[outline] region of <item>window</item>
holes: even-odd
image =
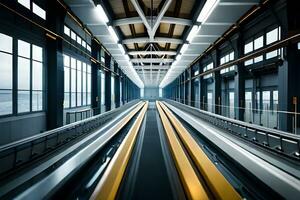
[[[194,76],[197,76],[199,74],[199,70],[195,70],[197,71],[194,71]]]
[[[91,85],[91,80],[92,82],[91,76],[92,70],[90,65],[87,65],[87,103],[90,104],[91,104],[91,88],[92,90]]]
[[[255,50],[262,48],[264,44],[264,36],[261,36],[255,39],[255,40],[248,43],[244,46],[244,54],[247,54]],[[260,56],[256,57],[256,58],[245,61],[244,64],[245,66],[252,65],[250,64],[261,62],[263,60],[263,56]]]
[[[82,78],[82,65],[81,61],[77,60],[77,92],[76,90],[77,94],[77,105],[76,103],[77,107],[83,106],[82,105],[82,84],[81,86],[82,80],[81,82]]]
[[[32,46],[32,55],[33,59],[32,64],[32,111],[38,111],[43,109],[43,62],[43,49],[40,47],[33,45]]]
[[[36,45],[31,44],[22,40],[17,40],[17,49],[13,49],[12,42],[13,44],[13,38],[6,35],[0,33],[0,115],[14,114],[12,105],[16,105],[16,113],[25,113],[33,111],[39,111],[43,110],[43,48]],[[15,51],[16,61],[16,71],[15,78],[17,79],[16,92],[17,96],[17,100],[16,104],[13,104],[13,100],[12,96],[13,90],[13,59],[14,53]]]
[[[82,47],[86,48],[86,43],[83,39],[82,42]]]
[[[28,9],[30,9],[30,0],[18,0],[18,4],[19,3]]]
[[[266,35],[266,44],[268,45],[279,40],[279,32],[278,28],[277,28],[273,29],[274,30],[268,32]]]
[[[101,105],[105,105],[105,76],[104,72],[101,72]]]
[[[235,100],[234,96],[234,92],[229,92],[229,116],[230,118],[234,118],[235,116],[234,99]]]
[[[70,37],[70,28],[65,25],[64,28],[64,33],[68,36]]]
[[[27,112],[31,111],[30,110],[30,43],[25,42],[20,40],[18,40],[18,113]]]
[[[265,37],[261,36],[260,37],[254,40],[254,50],[256,50],[262,48],[264,45],[264,38]],[[261,56],[263,55],[259,56],[255,58],[254,59],[254,63],[257,63],[262,61],[263,60],[263,56]]]
[[[278,90],[274,90],[273,93],[273,110],[276,110],[277,112],[278,108]]]
[[[75,59],[75,58],[65,55],[64,56],[64,108],[77,107],[89,105],[91,104],[91,66],[84,62]]]
[[[229,62],[234,60],[234,51],[231,52],[227,54],[222,57],[221,56],[220,63],[222,65]],[[230,71],[234,71],[235,70],[235,66],[230,66],[232,67],[228,67],[224,69],[220,70],[220,74],[222,74],[226,73]]]
[[[13,70],[12,41],[12,37],[0,33],[0,115],[5,115],[12,114],[12,94],[13,74]]]
[[[64,25],[64,34],[68,36],[73,40],[75,41],[85,49],[89,51],[90,53],[91,51],[91,46],[83,39],[77,34],[66,25]]]
[[[46,14],[45,10],[44,10],[40,7],[34,3],[31,5],[33,5],[32,9],[33,13],[37,15],[43,19],[45,20],[46,18]]]
[[[90,53],[91,51],[91,46],[87,44],[87,49]]]
[[[87,105],[87,65],[86,63],[82,63],[82,105],[85,106]]]
[[[35,3],[33,1],[32,4],[32,12],[43,19],[46,20],[46,13],[44,9],[43,9]],[[28,9],[31,10],[31,0],[18,0],[18,3],[22,5]]]
[[[207,66],[203,68],[203,72],[213,69],[213,64],[211,61],[211,63],[207,65]],[[204,79],[208,79],[208,78],[212,77],[212,73],[209,74],[205,75],[204,74]]]
[[[260,36],[260,37],[254,40],[254,50],[256,50],[263,47],[264,43],[264,39],[263,36]]]
[[[71,30],[71,39],[75,40],[76,42],[76,33]]]
[[[18,103],[17,109],[18,113],[21,113],[33,111],[39,111],[43,110],[43,50],[40,46],[32,45],[31,44],[21,40],[18,40]]]
[[[211,96],[213,96],[212,93],[213,92],[208,92],[207,95],[207,111],[212,112],[213,104],[213,97]]]
[[[162,88],[159,88],[159,97],[162,98],[163,93]]]
[[[76,59],[72,58],[71,59],[71,78],[70,76],[71,80],[71,105],[69,106],[74,107],[76,106]]]
[[[268,45],[277,41],[280,40],[281,29],[282,28],[278,27],[274,29],[246,44],[245,43],[244,50],[244,54],[247,54],[251,52],[259,49],[263,47],[264,45],[264,41],[266,41],[266,45]],[[251,64],[260,62],[264,60],[264,55],[263,55],[256,57],[256,58],[245,61],[244,64],[246,66],[251,65]],[[269,59],[280,55],[281,54],[281,50],[279,49],[265,54],[265,59]]]
[[[81,45],[82,41],[82,40],[77,34],[77,43]]]
[[[115,102],[115,77],[111,76],[111,101],[113,105]]]
[[[253,51],[253,42],[250,42],[246,44],[244,48],[244,54],[245,54],[249,53]]]
[[[281,39],[280,36],[281,31],[280,27],[278,27],[270,31],[266,34],[266,44],[268,45],[277,41]],[[270,52],[266,54],[266,59],[268,59],[273,58],[280,55],[280,50],[278,49],[279,50],[275,50]]]
[[[64,108],[69,108],[70,106],[70,57],[66,55],[64,55]]]
[[[245,92],[245,105],[244,120],[246,122],[251,122],[252,120],[252,92],[248,91],[249,92]]]

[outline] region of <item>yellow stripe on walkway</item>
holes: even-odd
[[[175,128],[181,140],[197,167],[210,189],[212,193],[216,199],[231,200],[236,200],[241,199],[240,195],[238,194],[232,186],[218,170],[216,167],[206,155],[194,139],[183,126],[180,122],[168,108],[163,103],[159,103],[167,115],[171,122]]]
[[[115,199],[117,193],[124,174],[129,160],[136,140],[138,132],[143,120],[148,107],[148,102],[140,106],[138,110],[144,105],[143,109],[139,114],[136,120],[126,136],[109,164],[96,188],[93,193],[90,199],[105,200],[111,200]],[[126,120],[126,124],[129,120]]]
[[[207,194],[204,188],[198,178],[197,175],[194,170],[183,149],[168,119],[160,106],[158,102],[156,102],[156,105],[158,109],[165,131],[170,147],[171,152],[175,162],[177,170],[179,174],[182,183],[186,194],[188,198],[188,199],[199,200],[204,200],[209,199]]]

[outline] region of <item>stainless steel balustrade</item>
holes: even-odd
[[[1,166],[0,171],[0,175],[17,167],[21,165],[29,162],[37,157],[44,155],[65,144],[101,126],[107,122],[114,118],[122,111],[127,109],[132,106],[138,102],[138,100],[134,100],[116,109],[97,115],[87,119],[70,124],[66,125],[62,127],[45,132],[28,138],[11,143],[6,145],[0,146],[0,160]]]
[[[202,119],[211,123],[216,126],[225,130],[235,135],[252,142],[253,143],[259,145],[268,149],[274,151],[290,158],[300,161],[300,136],[292,134],[282,131],[268,128],[257,125],[244,122],[229,118],[209,112],[198,109],[175,101],[173,100],[165,99],[166,102],[174,106],[178,107],[182,110],[201,118]]]

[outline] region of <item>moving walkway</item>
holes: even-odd
[[[6,168],[2,169],[0,187],[0,197],[4,199],[147,199],[255,199],[283,198],[295,199],[300,192],[299,185],[299,177],[288,173],[281,168],[275,166],[225,137],[210,126],[195,116],[171,102],[136,101],[123,106],[110,113],[100,115],[60,128],[30,139],[0,148],[0,162],[11,159],[15,164],[5,164]],[[53,146],[36,153],[36,145],[50,147],[50,139]],[[57,136],[66,135],[64,140]],[[30,156],[25,156],[27,152],[31,152]],[[14,162],[23,157],[22,161]]]

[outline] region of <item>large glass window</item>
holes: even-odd
[[[245,117],[244,117],[246,122],[252,122],[252,92],[250,91],[246,92],[245,93],[245,114],[244,112]]]
[[[212,112],[213,104],[213,97],[212,92],[208,92],[207,95],[207,111]]]
[[[91,104],[91,66],[70,56],[64,55],[64,108],[77,107],[89,105]]]
[[[280,27],[278,27],[270,31],[266,34],[266,44],[268,45],[277,41],[281,39],[280,37],[281,35],[281,31]],[[266,59],[274,58],[275,57],[280,55],[280,49],[276,50],[270,52],[266,54]]]
[[[75,41],[82,47],[88,51],[91,52],[91,46],[81,37],[72,30],[66,25],[64,25],[64,34],[69,37],[73,40]]]
[[[264,45],[264,41],[266,41],[265,44],[268,45],[269,45],[281,39],[281,29],[282,28],[278,27],[274,29],[261,36],[256,38],[253,40],[249,42],[244,45],[244,54],[247,54],[259,49],[263,47]],[[264,60],[264,55],[263,55],[256,57],[256,58],[245,61],[244,64],[246,66],[251,65],[251,64],[260,62]],[[279,49],[266,53],[265,55],[265,59],[269,59],[280,55],[281,53],[281,49]]]
[[[65,108],[69,108],[70,106],[70,57],[66,55],[64,55],[64,106]]]
[[[101,74],[101,105],[105,105],[105,75],[102,71]]]
[[[229,62],[234,60],[234,51],[231,52],[227,54],[222,57],[221,57],[220,61],[220,65],[222,65]],[[235,64],[234,66],[228,67],[224,69],[220,70],[220,74],[222,74],[226,73],[230,71],[234,71],[235,69]]]
[[[234,103],[235,101],[233,100],[235,100],[234,96],[234,92],[229,92],[229,109],[230,107],[229,112],[229,116],[230,118],[234,118],[235,116],[235,109],[234,105],[235,107]]]
[[[13,114],[13,106],[16,105],[16,113],[25,113],[33,111],[39,111],[43,110],[43,48],[29,43],[22,40],[17,40],[17,49],[13,49],[12,42],[13,44],[13,38],[6,35],[0,33],[0,115],[6,115]],[[15,77],[17,80],[16,91],[17,97],[17,101],[14,105],[12,96],[13,92],[13,59],[14,53],[15,51],[16,61],[16,73]]]
[[[83,106],[87,105],[87,67],[86,63],[82,63],[82,104]]]
[[[43,49],[40,47],[33,45],[32,46],[32,58],[33,56],[32,70],[32,111],[36,111],[44,109],[43,108],[43,62]]]
[[[209,70],[213,69],[213,62],[212,62],[203,68],[203,72],[205,72]],[[203,78],[206,79],[210,78],[211,76],[212,78],[212,73],[210,73],[206,75],[205,74]]]
[[[92,79],[91,81],[91,76],[92,70],[90,65],[87,65],[87,102],[90,106],[91,102],[91,89],[92,91],[91,83]]]
[[[43,109],[43,50],[40,46],[32,45],[31,44],[21,40],[18,40],[18,109],[18,113],[28,112],[33,111],[39,111]]]
[[[0,115],[5,115],[12,114],[12,99],[13,69],[13,62],[12,49],[12,37],[0,33]]]
[[[70,76],[71,80],[71,107],[75,107],[76,105],[76,59],[72,58],[71,59],[71,78]]]
[[[83,106],[82,105],[82,84],[81,86],[82,82],[82,65],[81,61],[78,61],[77,59],[77,105],[76,103],[77,107]]]
[[[18,113],[27,112],[31,111],[30,110],[30,43],[25,42],[20,40],[18,40]]]
[[[111,76],[111,103],[114,104],[115,102],[115,77],[113,76]]]
[[[258,37],[258,38],[254,40],[254,50],[257,50],[263,47],[264,45],[264,36],[262,36]],[[263,60],[263,56],[261,56],[263,55],[259,56],[255,58],[254,59],[254,63],[257,63],[262,61]]]

